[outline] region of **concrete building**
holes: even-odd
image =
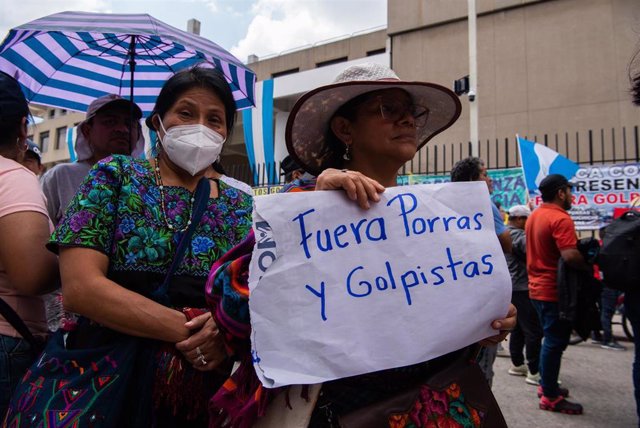
[[[538,140],[579,162],[638,160],[637,128],[640,123],[640,110],[630,105],[628,64],[640,46],[640,0],[477,0],[477,37],[478,79],[476,100],[479,110],[480,156],[485,158],[491,167],[515,166],[516,162],[515,133]],[[283,133],[287,115],[296,99],[306,91],[331,82],[337,73],[350,64],[371,61],[391,65],[404,80],[425,80],[452,87],[453,81],[469,73],[467,0],[388,0],[388,24],[386,28],[363,32],[263,58],[250,56],[248,65],[256,72],[259,81],[273,79],[273,108],[274,160],[277,164],[285,155]],[[429,143],[406,168],[405,172],[446,171],[455,160],[468,155],[469,127],[469,100],[463,96],[463,111],[460,120],[451,128]],[[232,175],[251,181],[241,115],[232,138],[225,146],[223,160]],[[50,142],[62,126],[56,123],[47,126]],[[56,161],[54,149],[49,156],[45,150],[45,161]],[[262,144],[258,135],[253,141],[254,146]],[[34,135],[46,132],[42,124]]]
[[[479,126],[479,140],[511,139],[516,134],[542,137],[547,135],[580,133],[582,142],[586,142],[588,129],[622,130],[640,124],[640,111],[630,104],[628,63],[640,46],[640,3],[636,0],[477,0],[477,39]],[[399,75],[409,79],[425,79],[450,86],[452,80],[468,74],[467,2],[460,0],[390,0],[388,4],[388,35],[391,41],[392,65]],[[469,141],[469,103],[464,99],[462,117],[454,126],[429,145],[437,145],[447,141],[455,142]],[[600,154],[603,159],[615,158],[610,142]],[[576,150],[571,146],[569,156],[578,161]],[[497,166],[502,166],[507,160],[501,157]]]
[[[628,70],[629,62],[640,45],[640,3],[636,0],[477,0],[477,39],[478,79],[476,101],[479,107],[480,156],[487,158],[491,167],[515,166],[516,156],[515,134],[547,143],[553,148],[579,162],[638,159],[638,147],[626,139],[634,139],[633,131],[640,123],[640,112],[630,104]],[[336,73],[351,63],[371,59],[385,61],[405,80],[425,80],[452,87],[454,81],[469,73],[468,4],[463,0],[388,0],[388,28],[252,62],[249,66],[257,72],[259,80],[273,78],[275,90],[293,80],[302,81],[298,93],[274,94],[276,109],[286,112],[292,101],[307,90],[329,82],[324,79],[323,67]],[[446,171],[456,160],[469,154],[469,100],[463,96],[463,114],[454,126],[430,142],[404,172]],[[588,139],[602,130],[607,133],[586,158]],[[610,144],[616,137],[628,144]]]
[[[37,118],[36,123],[29,126],[29,138],[33,140],[41,149],[42,155],[42,162],[47,166],[51,166],[61,162],[65,162],[69,160],[69,152],[68,148],[69,140],[73,138],[72,131],[75,126],[84,119],[85,114],[62,109],[31,105],[30,108],[33,116]]]

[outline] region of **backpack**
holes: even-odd
[[[612,222],[607,228],[598,258],[598,264],[603,274],[603,279],[606,286],[617,290],[626,291],[633,289],[640,289],[640,212],[631,210]]]

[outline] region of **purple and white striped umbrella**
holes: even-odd
[[[29,102],[85,112],[92,100],[105,94],[114,93],[134,100],[146,114],[150,113],[164,82],[177,71],[204,62],[222,71],[230,84],[239,110],[253,106],[256,75],[231,54],[216,44],[202,37],[172,27],[146,14],[104,14],[77,12],[63,12],[42,18],[12,29],[0,46],[0,70],[16,78],[20,83]]]

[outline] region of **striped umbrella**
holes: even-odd
[[[204,62],[222,71],[231,86],[238,110],[250,107],[254,104],[255,74],[231,54],[216,44],[204,38],[172,27],[146,14],[104,14],[77,12],[63,12],[42,18],[12,29],[0,46],[0,70],[17,78],[29,102],[84,112],[95,98],[111,93],[134,99],[146,116],[150,113],[164,82],[177,71]]]

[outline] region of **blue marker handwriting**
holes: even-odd
[[[314,207],[293,217],[292,222],[296,223],[300,238],[299,245],[306,259],[311,259],[314,254],[321,254],[348,247],[352,245],[358,246],[366,242],[380,242],[389,239],[386,222],[397,218],[402,222],[404,237],[418,236],[429,233],[444,232],[479,231],[483,228],[482,219],[483,213],[477,211],[469,215],[422,217],[416,214],[418,206],[418,200],[414,194],[406,192],[398,194],[390,199],[385,207],[392,211],[393,216],[389,218],[381,217],[365,217],[356,221],[325,228],[314,229],[310,227],[310,219],[319,214]]]

